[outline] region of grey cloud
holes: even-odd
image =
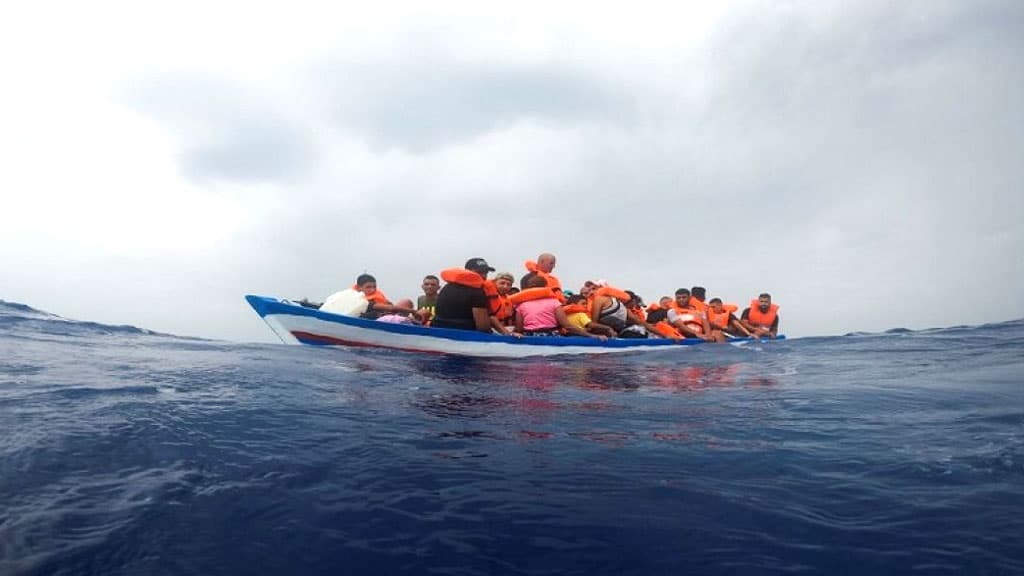
[[[418,153],[461,142],[486,132],[506,127],[520,120],[530,120],[564,125],[589,122],[618,122],[633,115],[633,101],[624,89],[577,68],[543,64],[464,63],[417,58],[411,55],[402,65],[338,65],[327,71],[337,102],[336,117],[341,129],[355,132],[375,148],[398,148]]]
[[[186,150],[181,157],[184,174],[193,180],[224,179],[247,181],[266,181],[289,182],[300,178],[310,171],[314,151],[311,143],[301,136],[298,127],[292,126],[279,119],[263,118],[237,118],[218,128],[215,135]]]
[[[254,182],[294,182],[303,178],[314,168],[315,146],[302,123],[291,121],[255,94],[239,86],[205,77],[185,74],[165,74],[160,76],[140,78],[125,88],[125,97],[130,105],[166,124],[178,138],[184,151],[179,155],[183,175],[196,182],[220,179]]]

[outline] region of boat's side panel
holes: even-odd
[[[618,347],[614,348],[576,345],[526,345],[522,343],[493,341],[465,341],[415,334],[404,334],[327,321],[315,317],[278,314],[271,314],[264,318],[284,341],[318,345],[338,345],[378,347],[410,351],[455,354],[485,357],[520,357],[573,354],[603,354],[636,351],[636,347]],[[283,336],[279,330],[286,331],[288,336]]]

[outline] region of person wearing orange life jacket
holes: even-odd
[[[630,290],[624,291],[630,296],[630,300],[627,304],[627,310],[635,315],[641,322],[646,322],[646,312],[644,308],[645,304],[640,296]]]
[[[744,309],[739,322],[755,337],[764,337],[775,338],[778,332],[779,316],[777,312],[780,306],[772,303],[770,293],[761,293],[757,300],[752,300],[749,308]]]
[[[410,315],[415,315],[419,317],[418,312],[410,306],[393,305],[387,298],[382,291],[377,289],[377,283],[375,277],[365,273],[358,276],[353,289],[363,293],[369,303],[366,311],[360,316],[369,319],[376,319],[382,316],[391,314]]]
[[[521,336],[513,330],[514,324],[514,308],[508,297],[514,282],[514,276],[506,271],[496,274],[495,279],[485,282],[484,291],[488,298],[490,321],[493,331],[502,335]]]
[[[705,315],[691,302],[690,291],[685,288],[679,288],[675,294],[675,300],[672,304],[667,316],[668,321],[686,338],[699,338],[709,342],[716,339],[712,334]]]
[[[618,337],[629,338],[646,338],[656,333],[653,326],[648,324],[628,309],[628,304],[634,300],[635,294],[605,285],[592,293],[590,315],[596,325],[609,327]]]
[[[581,294],[568,295],[566,304],[562,306],[563,311],[566,315],[568,322],[577,326],[589,332],[606,336],[615,336],[614,332],[608,327],[598,324],[593,323],[589,314],[590,307],[586,297]]]
[[[706,297],[706,289],[701,286],[693,286],[690,290],[691,295],[690,302],[693,306],[701,312],[706,312],[707,306],[705,301]]]
[[[737,319],[733,313],[739,308],[733,304],[723,304],[722,300],[716,297],[711,299],[708,303],[706,314],[710,328],[714,333],[716,331],[728,336],[738,337],[743,336],[749,337],[751,334]]]
[[[565,332],[572,335],[596,338],[606,340],[605,336],[591,333],[569,322],[566,314],[560,302],[555,296],[554,292],[546,283],[544,278],[536,276],[528,281],[527,288],[514,296],[511,300],[516,306],[516,332],[529,336],[558,336]]]
[[[490,332],[492,328],[491,323],[489,301],[484,289],[488,273],[495,270],[482,258],[471,258],[466,263],[464,268],[452,268],[441,271],[441,277],[446,283],[438,295],[432,327]]]
[[[538,256],[537,261],[525,261],[525,267],[529,272],[520,279],[520,288],[524,289],[527,288],[529,280],[534,277],[539,276],[545,279],[547,287],[551,288],[560,302],[564,303],[565,299],[560,281],[552,272],[556,264],[556,258],[553,254],[547,253],[543,253]]]
[[[647,309],[646,317],[646,321],[654,327],[654,332],[664,337],[678,340],[684,336],[673,326],[668,322],[667,315],[674,302],[673,298],[665,296],[659,299],[659,302],[651,304]]]

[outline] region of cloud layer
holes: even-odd
[[[112,152],[149,173],[130,179],[100,169],[77,188],[108,209],[93,215],[108,230],[123,230],[128,247],[94,242],[92,229],[68,218],[54,228],[41,217],[20,229],[40,239],[34,247],[0,249],[0,264],[15,271],[2,297],[67,314],[190,334],[262,340],[268,336],[240,299],[245,292],[320,298],[370,270],[392,297],[415,296],[421,276],[479,255],[514,272],[543,250],[559,254],[558,272],[569,286],[602,276],[653,299],[680,286],[707,285],[711,293],[740,303],[767,289],[783,304],[784,331],[799,335],[975,323],[1024,316],[1024,307],[1014,299],[1024,285],[1019,259],[1024,202],[1018,193],[1024,137],[1022,58],[1024,11],[1016,2],[867,3],[739,4],[715,14],[697,14],[693,5],[645,22],[614,13],[595,13],[589,23],[562,13],[439,18],[436,14],[373,15],[317,26],[322,39],[275,61],[271,47],[252,42],[264,67],[240,49],[216,62],[170,55],[114,69],[96,84],[104,114],[118,120],[88,148],[59,150],[107,167]],[[24,212],[67,203],[58,178],[24,170],[16,185],[38,189],[37,200],[12,204]],[[82,291],[72,304],[43,281],[75,270]],[[111,311],[103,300],[112,291],[138,301],[157,294],[161,306],[142,305]],[[688,17],[700,24],[675,37],[667,23]],[[158,232],[132,251],[141,226]],[[67,105],[86,114],[96,102],[67,100]],[[950,291],[974,303],[950,309]],[[64,248],[81,236],[82,252]],[[179,218],[169,229],[161,214]]]

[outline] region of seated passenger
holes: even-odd
[[[778,331],[779,317],[777,313],[779,306],[772,303],[770,293],[761,293],[757,300],[752,300],[749,308],[744,309],[739,322],[755,337],[763,337],[776,338]]]
[[[516,331],[527,336],[559,336],[563,330],[573,335],[598,338],[604,340],[604,336],[590,333],[576,325],[570,323],[558,299],[543,277],[536,276],[527,280],[527,289],[523,290],[511,299],[516,306]]]
[[[567,296],[567,303],[562,307],[569,323],[578,326],[584,330],[589,332],[606,336],[615,336],[614,332],[606,326],[593,323],[589,314],[589,308],[586,297],[581,294]]]
[[[489,300],[490,323],[494,332],[502,335],[521,336],[513,330],[515,317],[514,308],[508,298],[510,290],[514,283],[514,276],[508,272],[501,272],[496,275],[494,280],[485,283],[485,292]]]
[[[659,299],[660,302],[650,305],[647,309],[646,321],[653,326],[653,331],[658,335],[676,340],[682,339],[683,335],[674,327],[668,322],[668,312],[672,308],[673,298],[666,296]]]
[[[675,294],[676,298],[669,311],[667,317],[670,324],[678,330],[686,338],[697,338],[713,342],[716,338],[712,335],[706,318],[690,300],[690,291],[685,288],[679,288]]]
[[[735,337],[751,336],[750,331],[745,328],[737,319],[733,313],[739,308],[733,304],[723,304],[720,298],[715,297],[709,301],[706,313],[709,325],[713,332],[718,332],[725,335]]]
[[[420,311],[421,316],[425,318],[424,322],[429,323],[433,316],[436,304],[438,292],[440,288],[440,281],[438,277],[433,275],[428,275],[423,278],[421,288],[424,294],[417,298],[416,308]]]
[[[558,278],[552,274],[554,268],[556,263],[556,258],[553,254],[547,253],[542,253],[538,257],[536,262],[532,261],[525,261],[525,267],[529,272],[520,279],[520,287],[524,289],[528,287],[528,284],[531,279],[539,276],[545,280],[545,285],[553,290],[557,299],[561,302],[564,302],[565,298],[562,292],[562,287]]]
[[[628,310],[627,306],[633,299],[629,292],[623,291],[606,285],[593,292],[590,313],[594,323],[611,329],[617,336],[627,338],[646,338],[650,333],[654,333],[653,328],[644,321]]]
[[[706,312],[707,305],[705,301],[706,297],[706,289],[701,286],[695,286],[690,289],[691,294],[690,303],[698,310],[703,313]]]
[[[376,279],[372,275],[366,274],[361,274],[357,279],[354,288],[363,293],[369,303],[367,309],[360,317],[370,319],[375,319],[387,314],[417,314],[416,310],[412,308],[411,302],[407,301],[410,305],[406,306],[394,305],[387,299],[383,292],[377,289]]]
[[[362,274],[357,277],[356,283],[351,289],[338,292],[327,298],[320,309],[324,311],[367,318],[374,319],[386,314],[413,314],[417,312],[410,306],[393,306],[383,293],[377,289],[376,280],[372,275]],[[365,306],[351,298],[353,291],[361,293],[366,302]]]
[[[432,327],[472,330],[483,332],[491,332],[491,325],[488,298],[484,291],[484,285],[488,273],[495,270],[482,258],[470,258],[463,269],[453,268],[442,271],[441,276],[446,282],[445,286],[440,290],[435,308],[435,315],[432,323]]]
[[[644,309],[645,305],[641,297],[632,291],[626,290],[625,292],[630,296],[630,300],[626,305],[628,311],[634,314],[637,318],[643,322],[646,322],[646,313]]]

